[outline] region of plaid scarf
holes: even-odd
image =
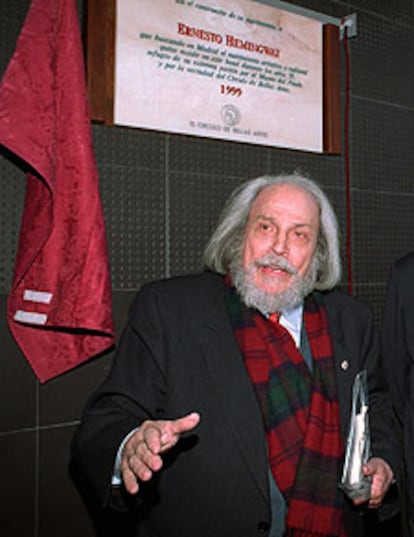
[[[340,436],[339,415],[332,345],[329,331],[327,315],[320,295],[316,293],[305,300],[304,323],[313,359],[313,372],[310,371],[289,333],[280,324],[269,321],[256,310],[243,306],[234,288],[227,287],[229,313],[235,336],[261,407],[268,445],[269,464],[276,483],[285,498],[288,509],[286,519],[286,536],[305,537],[343,537],[341,498],[338,487],[341,460],[343,448]]]

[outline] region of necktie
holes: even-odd
[[[279,312],[276,312],[269,314],[268,317],[269,320],[274,323],[278,323],[281,315]]]

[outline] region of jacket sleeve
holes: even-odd
[[[371,452],[373,457],[379,457],[385,460],[392,468],[395,478],[399,481],[401,473],[401,452],[397,426],[380,357],[378,335],[370,308],[351,297],[340,293],[333,293],[328,296],[327,306],[333,332],[336,357],[341,423],[345,440],[348,433],[351,407],[353,382],[357,373],[366,369],[369,398],[369,419],[371,438]],[[392,490],[389,496],[390,501],[396,490]],[[395,506],[395,497],[391,502]]]
[[[87,405],[72,441],[71,452],[71,472],[85,484],[101,505],[109,505],[113,508],[124,509],[124,499],[131,501],[133,497],[123,493],[122,486],[112,487],[111,482],[117,451],[124,437],[146,419],[161,419],[163,415],[166,386],[163,363],[165,352],[160,316],[155,293],[144,287],[138,294],[130,309],[129,318],[116,351],[108,377],[92,396]]]
[[[397,425],[390,398],[382,364],[380,359],[378,335],[374,327],[372,319],[365,326],[363,347],[365,350],[365,359],[363,367],[367,370],[367,374],[369,397],[369,418],[370,424],[372,456],[376,457],[380,457],[387,461],[393,470],[396,478],[399,475],[401,455],[397,432]]]
[[[380,520],[388,519],[396,514],[400,508],[399,494],[398,490],[401,482],[402,460],[401,444],[395,414],[393,410],[386,380],[380,356],[378,335],[370,312],[368,322],[361,326],[363,333],[362,344],[364,360],[363,366],[367,371],[369,398],[369,418],[371,438],[371,451],[372,457],[379,457],[386,461],[393,470],[395,482],[388,491],[383,504],[378,511]]]
[[[404,424],[407,398],[409,394],[409,376],[412,359],[410,355],[407,343],[407,336],[406,329],[407,315],[404,304],[404,294],[400,287],[398,270],[395,265],[391,270],[388,283],[383,318],[381,341],[381,354],[390,394],[395,411],[400,425]]]

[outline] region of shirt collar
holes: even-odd
[[[282,326],[289,332],[298,348],[300,347],[301,336],[301,332],[303,321],[303,301],[297,306],[288,310],[284,310],[281,314],[279,321]]]

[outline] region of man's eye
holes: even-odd
[[[294,232],[296,238],[301,239],[307,239],[308,235],[305,231],[297,230],[296,229],[295,234]]]
[[[266,223],[262,223],[260,226],[260,230],[261,229],[264,231],[269,231],[271,229],[271,225]]]

